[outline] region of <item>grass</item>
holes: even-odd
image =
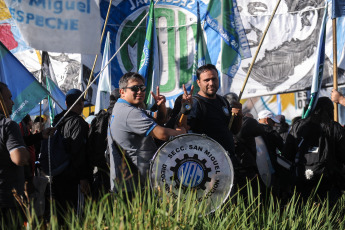
[[[83,213],[80,217],[72,209],[66,210],[64,224],[59,226],[57,220],[56,215],[52,215],[48,223],[44,224],[26,204],[24,208],[28,217],[27,229],[345,229],[344,211],[345,207],[345,196],[341,197],[336,204],[331,207],[327,200],[317,200],[313,194],[304,202],[296,193],[284,204],[270,193],[265,197],[253,195],[252,187],[249,185],[241,189],[246,189],[247,196],[236,193],[216,211],[210,214],[206,213],[205,202],[196,202],[194,192],[180,193],[177,199],[167,196],[164,190],[156,191],[145,189],[137,191],[131,200],[127,193],[113,194],[105,194],[98,200],[86,199]],[[26,229],[22,226],[18,226],[18,222],[14,221],[7,226],[1,225],[1,229]]]

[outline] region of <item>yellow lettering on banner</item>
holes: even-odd
[[[11,16],[10,12],[5,3],[4,0],[0,0],[0,20],[3,20],[11,18]]]

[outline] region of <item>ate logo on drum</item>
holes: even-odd
[[[184,154],[183,160],[178,158],[175,160],[176,164],[174,167],[170,167],[170,169],[173,173],[173,175],[170,179],[176,181],[175,187],[177,190],[181,186],[183,190],[185,190],[190,187],[191,188],[201,189],[206,190],[205,183],[211,181],[211,179],[208,175],[209,172],[211,172],[211,168],[207,168],[206,165],[207,162],[206,159],[200,160],[195,153],[193,157],[189,157],[188,154]]]

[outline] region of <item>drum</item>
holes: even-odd
[[[256,161],[258,170],[261,178],[264,183],[267,187],[270,187],[272,183],[273,179],[274,169],[271,162],[267,148],[265,143],[262,137],[258,136],[259,137],[255,137],[256,147],[257,152],[256,157]]]
[[[150,168],[150,176],[151,186],[156,189],[163,189],[174,198],[178,197],[180,186],[183,192],[190,189],[196,191],[197,200],[207,202],[207,213],[215,211],[228,197],[233,186],[234,174],[232,163],[227,153],[219,143],[205,135],[195,134],[185,134],[176,137],[162,145],[155,154],[152,160]]]

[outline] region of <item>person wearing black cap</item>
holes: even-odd
[[[80,185],[80,191],[85,194],[89,194],[89,185],[88,181],[92,174],[92,170],[87,161],[86,150],[86,145],[88,133],[88,124],[81,116],[84,106],[84,98],[81,91],[77,89],[70,89],[66,95],[66,101],[67,111],[65,110],[59,114],[54,118],[53,127],[62,119],[64,119],[58,124],[62,126],[61,131],[65,145],[64,146],[67,153],[70,154],[70,162],[66,169],[61,174],[54,176],[52,186],[53,194],[58,204],[62,211],[66,211],[67,205],[77,209],[78,197],[78,185]],[[69,113],[65,113],[70,109],[71,109]]]

